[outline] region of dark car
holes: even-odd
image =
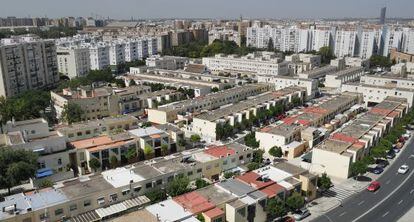
[[[377,159],[376,161],[377,167],[385,168],[386,167],[390,164],[389,163],[387,160],[381,159]]]
[[[371,172],[375,174],[380,174],[385,170],[382,168],[377,166],[377,167],[371,169],[370,172]]]
[[[394,151],[392,150],[391,150],[387,152],[386,157],[388,159],[393,159],[396,155]]]

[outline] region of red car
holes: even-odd
[[[368,191],[373,192],[374,192],[380,188],[380,183],[378,181],[375,181],[371,182],[369,186],[367,188]]]

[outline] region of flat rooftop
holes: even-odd
[[[224,203],[227,203],[233,200],[237,199],[237,197],[233,195],[214,185],[212,185],[196,190],[196,192],[206,198],[211,202],[216,205],[220,205]]]
[[[75,199],[80,198],[91,195],[91,194],[96,193],[100,193],[114,188],[113,187],[109,182],[108,184],[107,180],[101,175],[94,175],[92,176],[87,176],[75,179],[75,180],[68,181],[63,183],[63,187],[59,188],[69,199]]]
[[[215,121],[222,118],[229,116],[233,114],[241,112],[251,108],[255,108],[259,105],[268,102],[281,99],[285,96],[292,93],[300,91],[305,91],[305,89],[300,87],[290,87],[272,92],[268,92],[255,96],[249,98],[245,100],[223,108],[216,109],[196,116],[195,118],[202,119],[210,121]]]
[[[227,179],[227,180],[214,184],[230,193],[239,197],[242,196],[246,195],[256,190],[256,189],[240,181],[233,179]]]
[[[113,187],[118,188],[129,184],[131,180],[135,183],[146,179],[137,174],[130,168],[122,167],[105,171],[102,172],[102,175],[108,183],[110,183]]]

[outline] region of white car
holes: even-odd
[[[409,166],[405,164],[399,167],[401,168],[398,169],[398,173],[403,174],[407,173],[409,169]]]

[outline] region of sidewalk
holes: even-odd
[[[343,201],[344,201],[353,195],[358,193],[365,189],[371,182],[376,180],[383,174],[389,170],[390,166],[385,168],[383,173],[379,174],[380,175],[367,172],[364,176],[369,178],[372,180],[361,181],[357,181],[352,178],[345,179],[341,179],[331,178],[332,182],[334,185],[328,192],[332,192],[331,190],[333,190],[334,195],[326,196],[326,195],[316,199],[306,205],[312,215],[302,220],[306,222],[311,221],[318,217],[335,208],[341,205]],[[414,207],[398,222],[409,222],[413,221],[414,213]],[[398,152],[393,160],[388,160],[390,165],[394,164],[395,160],[398,159],[402,152]],[[405,149],[408,143],[414,136],[412,136],[407,142],[402,149]],[[338,191],[343,192],[338,196]]]

